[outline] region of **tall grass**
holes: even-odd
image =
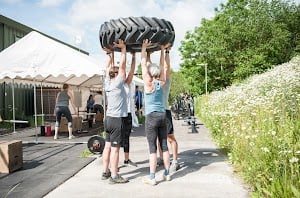
[[[254,76],[243,83],[238,85],[234,85],[224,90],[214,92],[208,95],[195,100],[196,113],[210,130],[215,140],[221,147],[229,150],[229,159],[233,164],[237,171],[241,173],[246,181],[252,188],[252,197],[300,197],[300,118],[300,57],[296,57],[288,63],[277,66],[273,69],[263,74]]]

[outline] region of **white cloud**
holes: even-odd
[[[174,69],[178,69],[180,61],[180,55],[178,49],[181,41],[187,31],[193,30],[195,26],[199,26],[202,18],[209,18],[213,16],[214,12],[213,8],[226,0],[221,0],[213,1],[215,5],[212,5],[212,1],[208,0],[167,0],[163,1],[151,0],[146,0],[142,1],[138,0],[129,0],[125,1],[117,0],[111,0],[105,4],[103,1],[93,0],[86,1],[82,0],[76,0],[66,14],[68,22],[57,26],[57,27],[67,35],[71,44],[74,44],[76,34],[82,36],[82,47],[96,56],[99,54],[103,53],[100,47],[98,35],[101,24],[112,19],[116,19],[121,17],[140,16],[163,18],[170,21],[174,27],[176,37],[171,55]]]
[[[65,0],[41,0],[39,3],[40,6],[43,7],[56,7],[61,5]]]
[[[181,57],[178,51],[181,40],[183,40],[186,32],[193,30],[195,26],[199,26],[202,18],[211,18],[214,14],[214,7],[218,6],[221,2],[225,2],[228,0],[163,0],[165,1],[157,0],[111,0],[107,1],[99,0],[52,0],[24,1],[21,2],[27,5],[27,9],[21,11],[18,17],[24,21],[21,13],[26,14],[26,19],[38,18],[39,20],[28,23],[25,20],[25,24],[30,24],[34,27],[43,32],[72,45],[79,47],[93,55],[98,57],[102,56],[103,52],[100,48],[99,37],[99,30],[101,25],[106,21],[123,17],[128,17],[133,16],[137,17],[141,16],[163,18],[170,21],[174,27],[176,36],[173,48],[170,54],[173,68],[178,69]],[[41,8],[36,12],[32,12],[29,7],[37,3]],[[80,36],[82,40],[81,44],[76,44],[75,40],[76,36]],[[18,15],[18,10],[15,11],[13,15]],[[34,17],[28,17],[29,12]]]

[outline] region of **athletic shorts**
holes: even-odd
[[[105,122],[105,126],[104,126],[106,134],[106,141],[111,143],[111,146],[114,147],[120,147],[122,143],[123,129],[123,119],[125,118],[116,117],[112,117],[106,116]]]
[[[169,134],[173,134],[174,132],[172,117],[171,112],[170,110],[166,110],[166,118],[167,132]]]

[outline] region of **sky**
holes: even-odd
[[[101,47],[99,40],[99,33],[100,27],[103,23],[112,19],[131,17],[138,17],[142,16],[162,18],[168,20],[173,24],[175,31],[175,40],[170,54],[171,60],[171,66],[175,71],[179,69],[179,65],[181,62],[181,57],[178,49],[187,31],[193,31],[195,27],[200,25],[202,18],[211,19],[215,14],[215,8],[220,8],[220,3],[226,3],[228,0],[110,0],[106,1],[102,0],[0,0],[0,14],[5,16],[48,35],[86,51],[101,64],[105,64],[105,54]],[[158,56],[155,56],[151,59],[158,62]],[[116,60],[119,58],[117,53]]]

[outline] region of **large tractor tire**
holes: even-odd
[[[114,19],[101,25],[100,29],[99,34],[100,43],[102,48],[107,48],[116,51],[121,51],[118,48],[114,49],[113,42],[117,42],[119,38],[124,41],[126,45],[128,52],[140,52],[143,40],[148,38],[153,44],[147,48],[147,51],[155,51],[160,50],[160,45],[164,45],[169,43],[173,45],[175,38],[175,32],[173,26],[170,22],[163,19],[159,19],[154,17],[151,18],[147,17],[130,17],[126,18]]]

